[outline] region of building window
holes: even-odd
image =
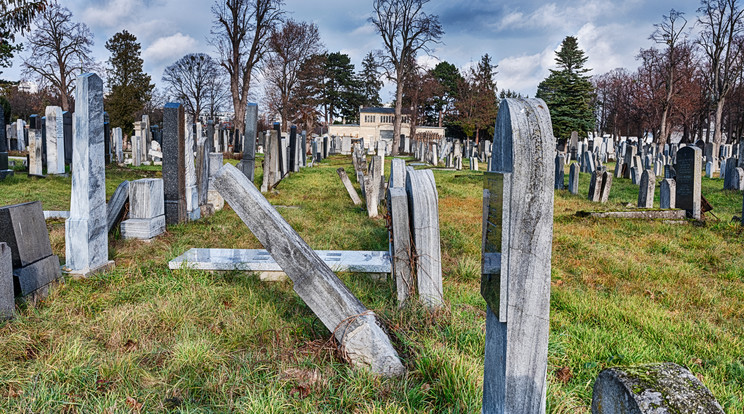
[[[364,117],[365,123],[375,123],[375,115],[365,115],[365,119]]]
[[[393,123],[394,116],[384,115],[385,116],[381,116],[381,123]]]

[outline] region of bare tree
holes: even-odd
[[[270,97],[271,108],[280,114],[283,130],[287,130],[290,112],[290,102],[299,87],[299,76],[305,59],[311,56],[323,52],[317,25],[311,23],[288,20],[280,30],[273,30],[269,42],[269,54],[263,71],[266,81],[267,97]]]
[[[73,89],[76,75],[99,68],[91,56],[91,48],[93,44],[93,35],[85,24],[71,22],[72,14],[69,10],[58,5],[53,5],[44,10],[35,20],[36,29],[32,31],[28,39],[29,53],[23,63],[23,75],[34,77],[41,85],[49,84],[59,97],[62,108],[67,112],[70,108],[70,99]]]
[[[709,61],[710,69],[710,81],[708,86],[712,102],[716,107],[715,118],[715,128],[713,143],[719,145],[722,139],[722,116],[726,99],[742,67],[742,49],[738,40],[744,29],[744,24],[742,20],[744,12],[738,0],[702,0],[698,13],[700,13],[698,20],[702,28],[699,41]]]
[[[267,50],[271,30],[280,20],[283,12],[280,10],[283,0],[216,0],[212,8],[215,19],[211,33],[211,43],[216,49],[220,56],[220,65],[227,71],[230,81],[230,91],[235,114],[235,126],[237,130],[242,131],[244,127],[245,111],[254,68],[257,68]]]
[[[169,95],[184,104],[188,113],[197,119],[203,110],[221,98],[211,96],[215,92],[220,93],[218,89],[214,87],[215,83],[222,74],[218,63],[208,55],[203,53],[196,53],[186,55],[167,67],[164,72],[162,80],[167,84]]]
[[[657,143],[661,149],[666,143],[671,130],[668,126],[668,121],[673,99],[677,91],[675,87],[681,82],[681,77],[677,70],[677,66],[679,66],[681,57],[688,57],[678,52],[680,42],[685,42],[685,28],[688,22],[684,17],[682,12],[671,9],[668,16],[663,16],[663,21],[659,24],[655,24],[656,30],[649,38],[659,44],[666,45],[666,49],[663,53],[658,69],[661,73],[664,80],[665,95],[661,103],[662,109],[660,124],[660,134]]]
[[[443,31],[437,15],[426,14],[423,10],[424,5],[430,0],[373,0],[373,16],[369,19],[383,39],[384,51],[380,56],[388,78],[396,83],[395,115],[393,145],[393,155],[397,155],[400,138],[402,104],[403,98],[403,84],[406,67],[406,61],[415,57],[420,50],[427,54],[431,52],[430,45],[440,41]]]

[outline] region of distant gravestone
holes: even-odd
[[[569,192],[572,194],[578,194],[579,178],[579,167],[577,163],[571,163],[569,170]]]
[[[733,188],[731,188],[739,191],[744,190],[744,169],[740,167],[735,168],[731,178]]]
[[[6,136],[6,129],[4,113],[2,106],[0,106],[0,180],[2,180],[6,177],[14,175],[14,171],[9,169],[8,160],[8,147],[9,141]]]
[[[224,157],[222,152],[214,152],[209,154],[209,174],[208,197],[208,202],[214,211],[221,211],[224,207],[224,198],[219,193],[214,186],[214,178],[219,170],[224,165]]]
[[[554,189],[559,190],[564,189],[564,180],[565,174],[564,169],[565,161],[564,163],[565,158],[564,155],[559,153],[555,159],[555,180]]]
[[[183,155],[185,157],[184,162],[185,184],[186,214],[189,221],[198,220],[201,216],[199,189],[197,185],[197,179],[194,155],[197,143],[195,139],[196,134],[194,120],[190,115],[186,115],[185,120],[185,143],[184,147],[185,151]]]
[[[605,203],[608,201],[612,185],[613,178],[613,174],[609,173],[606,169],[602,174],[602,180],[600,192],[600,202]]]
[[[665,179],[661,181],[660,194],[660,208],[665,209],[672,209],[676,207],[676,183],[674,179]]]
[[[601,200],[601,196],[602,180],[604,171],[600,170],[595,170],[592,174],[589,187],[588,195],[588,199],[594,202],[598,202]]]
[[[696,146],[687,146],[677,151],[676,184],[676,204],[677,208],[686,210],[688,216],[699,220],[701,216],[701,181],[702,151]]]
[[[64,111],[62,115],[63,117],[63,126],[64,144],[65,164],[72,165],[73,141],[73,114],[68,111]]]
[[[108,259],[108,240],[105,175],[103,116],[103,82],[97,74],[87,73],[77,77],[75,92],[75,135],[73,154],[70,218],[65,222],[65,245],[66,269],[70,274],[86,277],[96,272],[110,268],[114,263]]]
[[[641,176],[638,200],[638,208],[653,208],[653,204],[656,181],[653,171],[647,169],[643,171]]]
[[[46,114],[47,158],[47,174],[65,174],[65,160],[63,111],[59,106],[46,106]]]

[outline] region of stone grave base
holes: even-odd
[[[120,227],[122,237],[125,239],[132,239],[149,240],[165,232],[166,223],[165,222],[165,214],[151,219],[129,219],[122,222]]]
[[[677,220],[683,220],[686,218],[686,214],[685,210],[677,209],[671,209],[669,210],[645,210],[616,212],[594,212],[580,211],[576,213],[577,216],[582,217],[607,218],[640,219],[654,219]]]
[[[55,255],[51,255],[37,261],[26,266],[18,268],[13,270],[14,283],[17,283],[16,288],[21,290],[16,292],[23,296],[27,296],[38,292],[55,280],[61,277],[61,273],[59,269],[59,258]],[[45,292],[41,292],[41,297],[46,296]]]
[[[87,278],[95,274],[111,270],[115,267],[115,263],[113,260],[109,260],[105,264],[94,269],[75,270],[75,271],[69,269],[65,267],[62,267],[62,272],[67,275],[75,279],[82,278]]]

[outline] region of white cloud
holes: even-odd
[[[538,85],[549,73],[548,69],[553,66],[554,60],[554,51],[552,47],[548,47],[539,53],[528,55],[513,56],[502,59],[498,63],[497,85],[500,90],[509,89],[534,96]]]
[[[84,9],[82,13],[82,17],[84,22],[91,26],[106,27],[114,27],[120,25],[122,20],[128,20],[131,16],[139,11],[147,9],[144,4],[143,0],[110,0],[101,5],[99,1],[95,6],[90,6]]]
[[[199,43],[189,35],[185,35],[179,32],[170,36],[160,38],[156,40],[142,52],[143,59],[155,62],[169,62],[177,59],[188,53],[197,52],[196,48]]]

